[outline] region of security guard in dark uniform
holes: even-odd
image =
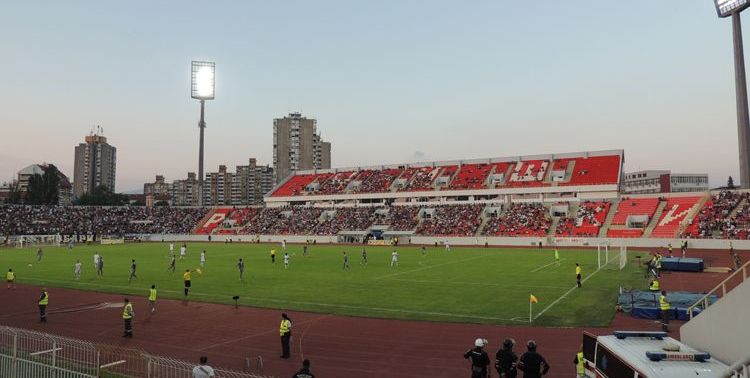
[[[518,359],[517,355],[513,352],[513,347],[515,343],[513,339],[506,339],[503,343],[502,348],[498,350],[496,354],[495,367],[500,377],[501,378],[515,378],[517,375],[517,368],[516,368]]]
[[[291,378],[314,378],[315,376],[310,371],[310,361],[306,358],[303,362],[303,367]]]
[[[467,351],[464,355],[464,359],[471,359],[472,365],[471,378],[488,378],[490,372],[488,367],[490,363],[489,357],[484,348],[488,342],[485,339],[479,338],[475,340],[475,347]]]
[[[282,353],[281,358],[287,359],[290,358],[290,346],[291,330],[292,324],[290,319],[286,313],[282,313],[282,318],[279,330],[281,339],[282,349]]]
[[[40,322],[45,323],[47,322],[47,311],[46,311],[48,304],[49,298],[48,293],[46,288],[43,288],[40,296],[38,300],[39,311],[40,317]]]

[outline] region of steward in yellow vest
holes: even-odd
[[[48,305],[49,300],[49,296],[47,291],[46,288],[43,288],[40,296],[38,300],[39,311],[40,315],[40,322],[45,323],[47,322],[47,314],[46,310]]]
[[[282,353],[281,358],[287,359],[290,358],[290,346],[291,330],[292,324],[290,319],[286,313],[282,313],[282,318],[279,329],[281,339],[282,349]]]
[[[134,316],[134,312],[133,307],[128,298],[124,299],[125,304],[123,308],[122,319],[123,317],[124,323],[125,332],[123,337],[132,338],[133,334],[132,327],[132,320]]]
[[[658,280],[657,279],[653,279],[655,280],[652,280],[649,286],[649,290],[653,292],[659,292],[660,290],[660,284]]]

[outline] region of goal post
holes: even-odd
[[[626,268],[628,261],[628,257],[627,246],[623,245],[618,246],[620,247],[612,248],[611,254],[608,247],[603,253],[602,263],[599,267],[607,270],[622,270]]]
[[[55,246],[59,247],[61,244],[61,235],[18,235],[16,236],[11,236],[8,241],[13,244],[17,248],[25,248],[45,246]]]

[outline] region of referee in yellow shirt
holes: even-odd
[[[186,300],[189,293],[189,290],[191,286],[191,273],[190,269],[186,269],[185,273],[183,274],[184,284],[184,294]]]
[[[582,269],[578,262],[577,264],[576,262],[575,274],[576,274],[577,287],[580,288],[581,286],[581,281]]]
[[[151,314],[156,312],[156,307],[157,291],[154,284],[153,284],[149,290],[149,294],[148,298],[150,307]]]

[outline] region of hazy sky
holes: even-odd
[[[709,172],[712,185],[722,184],[738,171],[731,30],[731,20],[717,18],[712,0],[532,1],[195,1],[16,1],[4,3],[0,15],[0,181],[10,180],[25,165],[43,161],[55,163],[72,179],[74,147],[97,124],[117,149],[117,191],[137,189],[160,173],[171,181],[197,169],[199,103],[189,97],[189,64],[194,58],[217,61],[217,99],[207,104],[206,171],[223,164],[233,167],[254,156],[262,163],[272,163],[272,119],[296,110],[316,119],[324,138],[331,141],[334,167],[431,160],[473,158],[620,148],[625,150],[626,169],[670,169],[674,172]]]

